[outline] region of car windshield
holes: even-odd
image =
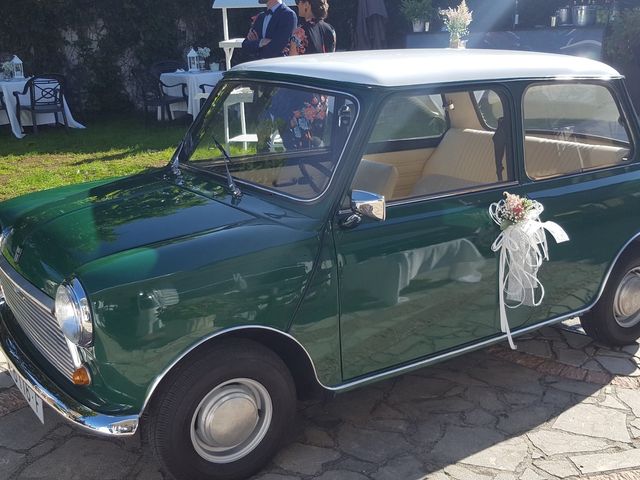
[[[189,143],[185,164],[224,176],[226,172],[223,152],[216,145],[217,140],[230,155],[229,172],[237,182],[276,192],[301,200],[311,200],[321,195],[327,188],[356,117],[356,103],[345,95],[315,89],[268,82],[229,82],[219,89],[205,114],[201,117]]]

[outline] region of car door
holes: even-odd
[[[488,206],[501,198],[506,187],[513,184],[511,123],[499,120],[511,109],[503,89],[481,90],[475,87],[466,89],[413,91],[389,97],[384,104],[351,188],[384,195],[387,199],[387,219],[381,222],[365,219],[355,229],[344,225],[345,212],[335,218],[334,235],[340,270],[340,314],[343,376],[346,380],[473,342],[496,334],[500,331],[497,306],[497,262],[490,246],[499,231],[487,214]],[[490,99],[493,118],[484,118],[477,107],[484,97]]]
[[[606,277],[606,273],[623,247],[640,229],[638,186],[637,180],[639,172],[631,118],[611,83],[594,80],[574,80],[529,81],[520,85],[522,119],[519,123],[525,126],[524,136],[520,138],[523,164],[520,187],[512,191],[538,201],[545,207],[541,219],[555,221],[567,232],[570,241],[556,245],[551,235],[547,235],[550,247],[549,261],[544,262],[538,276],[545,289],[545,298],[538,308],[509,311],[511,317],[517,316],[531,324],[585,309],[595,301]]]

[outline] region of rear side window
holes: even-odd
[[[396,96],[389,99],[379,117],[369,143],[377,143],[396,140],[439,138],[446,132],[447,125],[442,96],[441,95],[426,95]]]
[[[526,91],[523,104],[525,132],[525,163],[527,174],[535,180],[576,173],[623,164],[629,160],[632,148],[624,118],[611,91],[603,85],[570,83],[553,83],[530,86]]]

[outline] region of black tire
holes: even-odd
[[[296,393],[291,374],[281,359],[270,350],[257,342],[241,339],[229,339],[188,357],[178,369],[171,373],[150,405],[143,429],[144,438],[153,452],[167,470],[179,480],[228,480],[245,479],[255,473],[267,463],[279,448],[295,418],[296,410]],[[266,425],[265,407],[259,415],[258,425],[252,428],[258,443],[241,457],[227,463],[206,458],[198,452],[196,445],[203,445],[198,428],[200,415],[194,415],[197,411],[205,411],[204,405],[227,405],[227,409],[237,410],[237,404],[219,398],[229,398],[225,389],[216,402],[207,399],[218,397],[214,394],[222,389],[244,388],[251,391],[251,387],[264,388],[270,398],[262,404],[271,403],[271,420],[264,429],[259,425]],[[224,410],[218,407],[209,411],[218,412]],[[266,430],[262,437],[255,432]],[[248,388],[241,382],[252,382]],[[218,430],[216,434],[225,435]],[[216,425],[212,422],[206,425]]]
[[[580,318],[581,324],[586,333],[596,341],[613,346],[622,346],[635,343],[640,336],[640,301],[633,301],[634,297],[640,299],[640,252],[632,252],[621,259],[620,263],[615,268],[608,281],[602,296],[592,310]],[[628,298],[627,302],[620,302],[620,298]]]

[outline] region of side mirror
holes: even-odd
[[[386,202],[384,196],[377,194],[359,190],[353,190],[351,197],[351,208],[354,214],[380,221],[384,221],[386,218]]]

